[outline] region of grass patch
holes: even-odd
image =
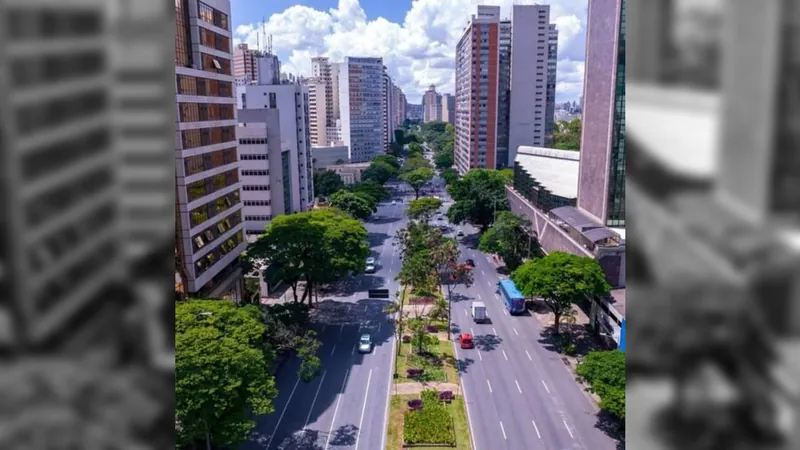
[[[406,443],[414,445],[427,444],[446,444],[454,447],[456,439],[453,420],[444,403],[438,399],[438,392],[434,390],[426,390],[421,393],[422,403],[422,409],[404,411],[403,437]]]
[[[404,414],[407,409],[407,401],[421,397],[418,395],[391,396],[389,419],[387,434],[387,441],[385,450],[403,450]],[[463,400],[460,396],[456,396],[450,404],[445,404],[445,408],[453,421],[455,436],[455,447],[449,447],[458,450],[471,450],[471,442],[465,407]],[[441,450],[443,447],[431,447],[422,446],[413,448],[416,450]]]

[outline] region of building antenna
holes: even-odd
[[[272,36],[271,33],[268,37],[268,53],[272,54],[273,48],[272,40]]]
[[[266,46],[266,39],[265,22],[265,18],[266,17],[262,16],[262,34],[264,34],[264,40]]]
[[[256,50],[260,51],[260,35],[257,31],[256,35],[257,39],[257,46]]]

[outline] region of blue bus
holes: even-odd
[[[517,288],[513,281],[509,279],[504,279],[499,282],[499,290],[506,307],[510,314],[519,314],[525,312],[525,297]]]

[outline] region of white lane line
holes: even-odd
[[[369,305],[365,305],[364,311],[367,312],[368,312],[368,309]]]
[[[470,328],[470,334],[474,336],[475,334],[472,328]]]
[[[495,328],[494,327],[492,328],[493,334],[493,335],[497,336],[497,332]]]
[[[357,345],[355,344],[354,344],[352,349],[351,351],[351,355],[354,355]]]
[[[477,294],[477,299],[480,300],[481,300],[481,298],[480,294]]]
[[[320,391],[325,378],[326,374],[327,371],[324,371],[314,397],[312,401],[311,407],[307,416],[303,429],[305,429],[308,427],[310,419],[312,413]]]
[[[517,388],[520,393],[522,393],[521,387],[520,386],[517,380],[515,380],[515,383]]]
[[[480,360],[482,361],[482,353],[479,349],[477,353],[478,355]]]
[[[487,285],[491,286],[492,284],[490,280],[487,280]]]
[[[497,299],[499,300],[500,298],[500,296],[496,293],[494,294]]]
[[[339,407],[347,380],[349,373],[349,369],[346,371],[344,379],[336,404],[333,417],[329,431],[328,438],[326,441],[325,450],[329,449],[330,440],[333,435],[333,430],[336,422],[335,422]]]
[[[485,276],[486,275],[484,270],[482,269],[481,271],[483,276],[484,275]]]
[[[323,333],[324,333],[325,330],[327,326],[325,323],[322,328],[320,334]]]
[[[283,409],[274,429],[267,443],[266,448],[269,448],[273,439],[275,434],[279,428],[282,420],[290,403],[294,393],[299,383],[300,379],[298,378]]]
[[[502,421],[500,421],[500,426],[504,439],[507,440],[506,431],[505,433],[504,427]]]
[[[549,395],[550,391],[544,380],[541,380],[541,382]]]
[[[507,355],[503,349],[501,349],[501,351],[506,361],[508,361],[508,359]]]
[[[333,355],[335,351],[336,347],[336,345],[335,343],[332,349],[330,354]]]
[[[343,333],[344,325],[343,323],[340,327],[339,337],[341,337],[342,333]]]
[[[493,393],[493,391],[490,383],[488,379],[486,380],[488,388],[490,393]]]
[[[566,422],[565,419],[562,419],[562,422],[567,430],[571,438],[574,439],[574,436],[572,432]]]
[[[532,361],[532,357],[531,356],[527,350],[525,350],[525,352],[530,361]]]
[[[541,439],[541,435],[537,426],[535,422],[535,421],[532,420],[532,423],[533,425],[538,438]]]
[[[364,402],[362,407],[362,411],[361,415],[356,439],[355,448],[357,450],[358,446],[363,423],[369,391],[369,387],[372,373],[372,369],[370,369],[367,382]]]
[[[516,335],[518,336],[519,334],[515,328],[512,328],[515,334]]]
[[[504,315],[508,316],[508,311],[505,309],[503,309],[503,311]]]
[[[468,316],[468,314],[467,310],[464,310],[465,317],[466,316]]]

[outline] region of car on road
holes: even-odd
[[[377,260],[373,257],[368,257],[366,260],[366,264],[369,265],[375,265],[376,261]]]
[[[370,353],[372,350],[372,345],[371,338],[370,334],[362,334],[359,341],[359,345],[358,349],[360,353]]]
[[[375,264],[367,264],[365,269],[365,273],[370,274],[375,273],[376,269]]]
[[[472,335],[469,333],[461,333],[463,334],[459,335],[458,340],[462,349],[470,349],[474,348],[474,344]]]
[[[475,263],[473,259],[466,259],[466,264],[471,267],[475,267]]]
[[[458,231],[457,229],[457,233],[456,236],[459,237],[464,237],[464,233],[460,228]]]
[[[391,203],[391,205],[395,205],[397,204],[396,200],[392,200]]]

